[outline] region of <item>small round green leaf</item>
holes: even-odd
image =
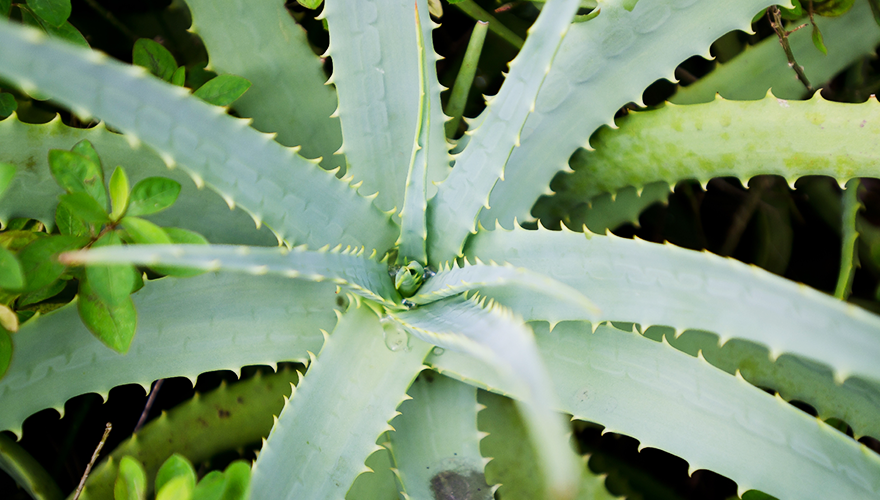
[[[4,17],[5,18],[9,16],[11,8],[11,0],[0,0],[0,17]]]
[[[52,26],[42,22],[41,25],[49,35],[59,39],[64,40],[77,46],[89,48],[90,46],[85,38],[78,29],[68,22],[64,22],[61,26],[57,27]]]
[[[827,0],[823,2],[818,0],[814,0],[813,5],[813,9],[816,14],[827,17],[836,17],[846,13],[851,9],[855,2],[855,0]]]
[[[152,74],[166,81],[170,81],[174,73],[178,66],[172,54],[162,45],[152,40],[146,39],[140,39],[135,42],[133,50],[133,64],[146,68]]]
[[[181,190],[181,185],[174,180],[162,177],[148,177],[138,182],[132,190],[130,197],[127,215],[134,216],[147,215],[156,213],[169,207],[174,204]]]
[[[59,206],[64,205],[73,216],[89,223],[98,224],[103,224],[110,221],[108,214],[91,195],[81,192],[65,193],[59,196],[60,201]]]
[[[114,500],[144,500],[146,495],[146,487],[147,483],[146,472],[140,462],[130,456],[125,456],[120,460],[118,473],[114,488]]]
[[[174,85],[183,87],[185,84],[186,74],[186,70],[183,65],[173,72],[170,82]]]
[[[73,213],[67,204],[59,204],[56,208],[55,221],[60,233],[65,235],[84,236],[90,236],[90,228],[87,222]]]
[[[251,82],[246,79],[239,76],[228,74],[224,74],[211,79],[195,91],[194,95],[213,105],[224,106],[230,105],[243,95],[251,86]]]
[[[0,119],[4,119],[12,114],[17,108],[17,102],[12,94],[6,93],[0,93]]]
[[[7,230],[7,231],[0,233],[0,246],[13,252],[17,252],[35,240],[45,235],[45,234],[27,230]]]
[[[0,379],[4,376],[10,364],[12,355],[13,347],[10,335],[4,328],[0,328]]]
[[[141,218],[135,217],[124,217],[120,222],[122,227],[130,237],[132,241],[138,244],[171,244],[173,242],[166,232],[160,227],[153,223]]]
[[[219,471],[211,471],[201,479],[193,490],[191,500],[220,500],[223,496],[226,479],[223,473]]]
[[[129,193],[130,187],[128,178],[124,170],[121,166],[117,166],[112,175],[110,180],[109,187],[112,210],[110,215],[111,219],[115,221],[120,219],[124,214],[127,208],[129,200]]]
[[[27,4],[34,14],[49,24],[56,27],[61,26],[69,17],[72,9],[70,0],[27,0]]]
[[[228,466],[224,473],[226,477],[226,484],[222,498],[222,500],[246,500],[249,484],[251,472],[251,468],[249,464],[241,460],[237,460]]]
[[[12,252],[4,248],[0,247],[0,288],[11,290],[18,290],[23,288],[25,283],[24,278],[24,273],[21,266],[16,257]]]
[[[66,251],[81,248],[89,243],[89,238],[83,237],[60,235],[38,238],[20,250],[18,258],[24,272],[26,284],[23,291],[33,291],[49,285],[61,276],[65,269],[65,265],[58,261],[57,255]]]
[[[135,286],[137,273],[133,265],[88,265],[85,269],[85,274],[91,289],[105,303],[113,307],[127,301]],[[93,248],[108,246],[118,246],[122,244],[120,237],[114,230],[107,233],[94,243]]]
[[[33,291],[21,294],[17,300],[17,307],[22,308],[38,303],[55,296],[62,292],[66,286],[67,281],[61,279],[57,279],[46,286]]]
[[[99,340],[112,349],[122,354],[126,353],[129,348],[136,329],[137,315],[133,301],[129,298],[118,305],[110,305],[104,302],[100,298],[91,288],[87,279],[80,281],[78,300],[78,311],[84,324]]]
[[[92,159],[78,152],[61,150],[50,150],[49,155],[49,163],[52,174],[60,186],[68,192],[84,192],[92,196],[105,210],[107,206],[107,198],[101,166]]]
[[[164,462],[157,473],[155,483],[155,488],[157,492],[161,491],[165,485],[174,479],[182,476],[190,486],[190,491],[195,486],[196,480],[196,476],[192,465],[189,460],[179,454],[175,453]]]

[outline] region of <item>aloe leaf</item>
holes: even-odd
[[[787,99],[801,99],[806,91],[801,81],[791,78],[791,68],[775,37],[770,37],[755,45],[748,47],[744,52],[691,85],[679,88],[669,101],[679,104],[693,104],[713,101],[717,93],[728,99],[754,100],[763,98],[770,89],[776,97]],[[791,33],[788,38],[793,53],[810,81],[821,85],[857,60],[872,53],[880,40],[880,33],[872,16],[868,0],[859,0],[847,15],[835,18],[816,17],[815,22],[821,29],[829,52],[827,56],[816,50],[811,40],[811,33],[805,29]]]
[[[559,191],[549,201],[557,212],[563,212],[602,192],[614,192],[626,186],[641,187],[660,180],[672,186],[678,179],[695,179],[704,183],[715,177],[738,177],[744,184],[755,175],[781,175],[792,185],[800,176],[823,175],[834,177],[841,184],[854,177],[880,177],[880,146],[870,139],[880,132],[880,125],[873,119],[879,106],[875,99],[858,105],[825,101],[819,94],[809,101],[787,101],[768,96],[760,101],[728,101],[720,98],[711,103],[683,106],[669,104],[655,111],[635,112],[622,119],[618,130],[603,128],[593,137],[597,149],[581,162],[574,174],[553,185]],[[656,165],[646,170],[639,165]]]
[[[539,454],[539,467],[546,480],[547,494],[552,498],[568,498],[577,490],[577,462],[567,442],[568,429],[562,417],[554,412],[558,404],[545,369],[536,348],[531,330],[504,308],[496,304],[490,304],[485,308],[474,300],[457,296],[407,311],[392,313],[392,317],[414,335],[441,348],[466,353],[494,368],[504,380],[517,388],[517,393],[525,396],[520,407],[528,424],[529,435]]]
[[[253,126],[262,132],[277,133],[276,140],[285,146],[301,146],[300,154],[308,158],[321,158],[321,167],[330,170],[340,166],[345,168],[345,156],[335,153],[343,143],[339,119],[331,116],[338,105],[333,87],[324,85],[326,78],[319,58],[311,49],[304,30],[291,18],[283,2],[253,2],[246,0],[188,0],[187,4],[192,12],[193,22],[192,30],[202,38],[209,55],[209,67],[220,73],[238,75],[249,80],[253,85],[233,106],[240,116],[254,118]]]
[[[461,121],[468,96],[472,87],[483,45],[488,29],[488,22],[478,21],[474,26],[471,36],[449,98],[445,112],[452,118],[445,124],[446,136],[451,139],[456,135]]]
[[[288,369],[274,373],[263,374],[259,372],[253,377],[228,385],[224,383],[217,389],[182,403],[149,422],[132,437],[124,441],[97,465],[87,479],[82,496],[83,500],[109,497],[124,457],[132,456],[143,464],[149,483],[148,491],[153,491],[153,481],[161,464],[175,452],[195,463],[201,463],[226,450],[238,449],[259,441],[268,435],[273,423],[272,415],[279,413],[283,405],[283,396],[290,393],[290,384],[298,381],[297,373]],[[168,434],[175,435],[175,440],[167,440]]]
[[[752,15],[771,4],[773,0],[710,1],[640,0],[630,12],[626,9],[624,0],[604,1],[598,16],[586,22],[573,24],[567,34],[535,103],[535,111],[528,116],[520,137],[521,146],[512,152],[505,168],[505,180],[495,186],[488,201],[490,209],[481,213],[480,220],[484,227],[494,227],[497,219],[504,227],[511,228],[515,217],[521,222],[530,219],[529,211],[539,196],[546,193],[549,183],[557,171],[566,170],[569,157],[578,147],[588,147],[591,134],[602,125],[611,124],[618,109],[629,102],[640,102],[643,90],[659,78],[674,80],[673,68],[690,56],[707,53],[711,43],[729,31],[736,29],[750,31]]]
[[[438,125],[444,122],[435,65],[436,55],[433,50],[432,33],[434,25],[430,18],[426,0],[417,1],[425,58],[425,87],[419,87],[420,59],[415,42],[417,35],[413,19],[415,2],[408,0],[332,0],[325,2],[322,15],[329,27],[330,44],[327,54],[333,59],[333,74],[330,80],[336,87],[340,104],[336,112],[342,121],[343,145],[341,149],[346,155],[352,176],[363,184],[358,191],[366,196],[378,193],[375,204],[384,211],[403,209],[405,185],[418,123],[421,89],[426,88],[431,127],[427,141],[428,196],[434,196],[433,183],[442,180],[449,172],[450,158],[443,128]]]
[[[0,26],[0,44],[7,48],[0,57],[3,77],[30,89],[37,87],[82,116],[99,116],[131,137],[150,145],[169,164],[181,163],[198,184],[208,185],[223,196],[230,205],[241,204],[258,223],[265,221],[279,239],[318,246],[339,242],[383,251],[392,245],[397,233],[393,223],[348,185],[260,133],[247,127],[245,123],[190,95],[183,89],[146,77],[143,72],[88,51],[56,43],[33,31],[4,22]]]
[[[291,499],[306,496],[316,498],[340,498],[345,494],[358,474],[365,471],[364,461],[374,448],[376,439],[388,426],[409,385],[423,367],[422,360],[431,349],[430,345],[415,340],[409,350],[392,351],[385,345],[382,328],[374,312],[368,308],[352,306],[343,316],[316,359],[284,408],[268,439],[263,446],[253,470],[250,494],[251,498]]]
[[[532,299],[537,295],[543,295],[546,299],[564,303],[581,310],[581,314],[590,314],[598,318],[600,312],[582,293],[564,284],[523,268],[518,268],[508,265],[483,264],[477,259],[477,264],[469,264],[465,259],[465,266],[459,267],[457,263],[439,271],[425,282],[417,294],[407,299],[416,304],[424,304],[472,290],[499,287],[505,287],[509,293],[522,294]]]
[[[479,429],[488,434],[480,443],[481,452],[492,459],[486,464],[486,477],[493,484],[500,484],[499,497],[508,500],[527,500],[540,498],[544,487],[542,479],[536,468],[536,460],[535,453],[528,442],[526,426],[518,412],[514,401],[494,393],[481,391],[477,399],[484,408],[479,414]],[[580,500],[611,500],[618,497],[610,494],[604,484],[605,477],[591,472],[588,467],[584,456],[579,493],[576,498]]]
[[[841,261],[838,280],[834,294],[838,299],[846,300],[850,294],[855,273],[855,269],[858,265],[858,257],[856,244],[859,234],[856,228],[858,213],[862,206],[859,201],[858,194],[860,183],[858,179],[853,179],[847,182],[843,200],[842,236],[841,251]]]
[[[58,195],[64,193],[51,176],[46,154],[48,149],[69,149],[84,139],[88,140],[100,154],[106,169],[114,165],[124,165],[132,183],[147,177],[160,176],[172,178],[182,185],[181,195],[174,206],[158,214],[147,216],[150,220],[164,226],[177,226],[200,232],[216,243],[267,245],[274,245],[278,241],[267,228],[257,231],[251,218],[241,210],[230,211],[227,205],[216,193],[196,187],[188,176],[180,170],[169,170],[159,156],[146,148],[131,146],[124,136],[108,131],[103,122],[90,129],[73,128],[63,124],[59,116],[45,124],[26,124],[14,116],[0,122],[0,140],[3,144],[4,161],[21,166],[34,164],[32,168],[20,168],[0,206],[0,221],[6,222],[12,218],[21,217],[37,219],[52,229],[55,225],[55,210]],[[105,178],[113,173],[109,170],[105,170]]]
[[[426,370],[421,373],[408,392],[411,399],[401,404],[400,415],[390,423],[396,431],[390,433],[390,448],[403,492],[410,498],[467,498],[473,500],[492,500],[494,490],[487,485],[483,473],[483,459],[480,453],[480,437],[477,427],[477,401],[476,388]]]
[[[11,183],[15,176],[16,170],[15,166],[9,163],[0,162],[0,196],[2,196]]]
[[[648,340],[635,333],[627,333],[602,325],[593,334],[590,324],[573,322],[559,324],[551,331],[544,325],[535,325],[537,339],[558,393],[563,396],[563,409],[578,418],[603,424],[606,431],[630,435],[640,440],[640,448],[653,447],[675,454],[689,462],[689,471],[704,469],[715,471],[736,481],[739,493],[755,488],[781,498],[819,498],[840,496],[848,498],[870,498],[880,493],[880,457],[842,433],[742,380],[661,343]],[[502,393],[516,394],[516,390],[489,371],[472,363],[464,356],[448,352],[440,356],[431,356],[426,360],[436,369]],[[777,470],[787,470],[789,474],[777,474]]]
[[[534,107],[537,96],[554,62],[556,53],[570,25],[571,20],[578,7],[578,0],[556,0],[547,4],[530,30],[530,34],[522,50],[510,64],[510,71],[498,94],[488,102],[480,128],[473,132],[467,146],[456,159],[455,168],[439,188],[437,196],[430,200],[428,208],[429,244],[428,254],[432,262],[442,262],[459,256],[466,237],[475,230],[475,220],[481,208],[488,205],[489,194],[498,180],[504,178],[505,166],[515,146],[519,145],[523,126]]]
[[[651,325],[666,325],[680,330],[694,328],[719,334],[722,343],[731,338],[746,339],[768,347],[773,359],[784,353],[796,354],[830,365],[838,382],[855,375],[880,382],[880,366],[873,360],[880,359],[880,343],[875,332],[880,328],[880,318],[853,305],[844,303],[806,286],[783,279],[763,270],[705,252],[698,252],[664,244],[564,231],[529,231],[518,229],[478,233],[467,253],[533,270],[570,285],[584,293],[601,292],[590,295],[605,319],[637,323],[646,328]],[[551,302],[534,308],[534,316],[526,315],[527,320],[542,318],[542,307],[548,314],[561,314]],[[581,319],[563,316],[555,319]]]
[[[65,261],[88,264],[113,264],[126,263],[149,266],[175,266],[214,271],[220,270],[241,272],[256,275],[270,274],[313,281],[330,281],[338,285],[345,285],[362,296],[394,306],[401,301],[389,277],[387,264],[362,256],[362,251],[342,250],[338,247],[331,251],[324,250],[312,251],[299,247],[293,249],[216,245],[143,245],[91,250],[66,254]]]
[[[13,440],[4,434],[0,434],[0,468],[5,472],[23,489],[35,500],[60,500],[64,498],[59,488],[53,479],[43,467],[26,451]]]
[[[387,440],[387,433],[383,433],[378,440],[380,448],[368,457],[365,464],[372,472],[363,473],[358,476],[344,498],[352,500],[386,500],[399,498],[399,489],[394,475],[392,471],[393,465],[391,461],[390,452],[384,447],[388,445]]]
[[[430,154],[431,105],[426,76],[428,63],[418,8],[416,3],[415,20],[419,67],[419,86],[420,90],[417,125],[409,166],[406,178],[403,207],[399,214],[401,219],[401,231],[397,243],[399,251],[397,264],[404,265],[413,259],[423,265],[427,265],[426,241],[427,235],[426,219],[428,162]]]
[[[880,438],[880,421],[877,417],[880,412],[880,385],[857,378],[847,379],[842,385],[835,381],[832,372],[826,366],[795,356],[784,354],[774,361],[770,360],[767,349],[751,342],[735,339],[726,342],[723,346],[719,346],[717,336],[708,332],[689,330],[676,337],[671,329],[665,328],[665,339],[677,349],[694,356],[700,352],[709,363],[731,374],[735,374],[738,370],[745,379],[757,387],[769,388],[776,391],[787,401],[798,400],[813,406],[821,419],[838,418],[851,425],[856,439],[866,435]],[[650,328],[645,335],[655,340],[659,339]]]
[[[205,371],[228,369],[238,372],[241,366],[307,360],[307,351],[318,351],[323,340],[319,330],[332,328],[336,320],[334,312],[338,298],[333,285],[301,282],[269,276],[259,277],[206,274],[196,278],[179,279],[169,278],[148,282],[133,298],[141,317],[136,335],[126,356],[120,356],[97,341],[79,321],[74,304],[26,322],[15,335],[15,350],[9,370],[0,383],[0,398],[17,401],[16,405],[0,405],[0,428],[21,435],[21,424],[26,417],[42,409],[53,408],[62,413],[65,400],[92,391],[106,397],[112,387],[133,383],[146,387],[156,379],[174,376],[195,377]],[[235,307],[221,307],[231,297],[235,298]],[[204,311],[196,317],[188,313],[194,310]],[[198,355],[210,351],[210,356]]]

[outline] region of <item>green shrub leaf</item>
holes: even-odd
[[[155,488],[157,492],[161,492],[166,485],[176,478],[183,478],[185,483],[189,484],[189,489],[192,490],[196,483],[196,476],[192,464],[186,458],[179,454],[175,453],[164,462],[157,473],[155,484]]]
[[[17,103],[15,99],[11,94],[5,93],[0,93],[0,119],[6,118],[14,112],[17,108]]]
[[[85,192],[94,198],[100,206],[107,208],[107,196],[103,181],[103,171],[100,164],[88,156],[79,152],[60,150],[50,150],[49,155],[49,163],[52,174],[59,185],[69,193],[78,192]],[[80,148],[81,151],[88,153],[87,148]]]
[[[146,473],[142,464],[130,456],[124,456],[119,463],[119,470],[114,489],[114,500],[145,500],[146,486],[147,482]]]
[[[93,224],[102,224],[110,221],[108,214],[98,203],[93,197],[86,193],[82,192],[65,193],[59,196],[60,203],[59,206],[64,206],[70,213],[74,217]]]
[[[17,290],[24,287],[24,274],[21,266],[14,254],[10,251],[0,246],[0,288],[11,290]]]
[[[149,72],[163,80],[170,81],[178,67],[172,54],[162,45],[152,40],[146,39],[140,39],[135,42],[133,50],[133,64],[146,68]]]
[[[140,244],[171,244],[173,242],[166,232],[160,227],[144,219],[136,217],[124,217],[121,221],[122,226],[134,242]]]
[[[127,300],[135,286],[137,273],[134,266],[121,264],[114,265],[86,265],[85,274],[91,288],[101,301],[111,306],[118,306]],[[94,244],[93,248],[108,246],[119,246],[123,243],[117,232],[108,232]]]
[[[71,13],[71,4],[70,0],[27,0],[27,4],[34,14],[52,26],[59,27],[67,20]]]
[[[813,9],[816,14],[828,17],[836,17],[846,13],[850,10],[855,2],[855,0],[828,0],[824,2],[820,2],[817,0],[813,2]]]
[[[147,215],[159,212],[173,205],[177,198],[181,189],[181,185],[174,180],[162,177],[148,177],[136,183],[131,192],[127,214],[131,216]]]
[[[109,187],[112,210],[110,218],[115,221],[120,219],[124,214],[127,208],[129,200],[129,193],[130,187],[128,178],[123,168],[118,165],[112,174],[110,180]]]
[[[68,205],[64,204],[60,204],[56,207],[55,220],[56,224],[61,234],[79,236],[88,236],[90,233],[90,228],[87,222],[73,213]]]
[[[179,86],[183,87],[185,85],[186,73],[185,67],[181,66],[174,71],[170,80],[173,85]]]
[[[111,305],[103,302],[91,287],[87,279],[80,281],[78,307],[80,316],[84,324],[96,337],[113,350],[123,354],[127,352],[135,333],[137,314],[131,297],[117,305]]]
[[[226,477],[226,483],[221,500],[245,500],[247,496],[251,472],[251,468],[249,464],[241,460],[237,460],[228,466],[224,473]]]
[[[166,483],[161,490],[159,490],[156,496],[156,500],[190,500],[194,486],[186,477],[179,476],[173,478]]]
[[[64,271],[65,265],[57,260],[57,255],[65,251],[82,248],[89,242],[89,238],[73,236],[58,235],[40,238],[30,243],[19,252],[18,257],[24,272],[26,284],[24,290],[31,291],[45,287],[59,278]]]
[[[211,104],[219,106],[227,106],[233,103],[245,93],[251,87],[251,82],[244,78],[239,76],[228,74],[224,74],[211,79],[195,91],[194,95]]]
[[[812,40],[817,49],[821,51],[822,53],[827,55],[827,51],[822,34],[817,25],[813,24],[812,27]]]
[[[11,7],[11,0],[0,0],[0,16],[4,17],[8,17],[10,13]]]
[[[0,379],[4,376],[9,366],[11,360],[13,348],[12,341],[8,332],[4,329],[0,327]]]
[[[223,472],[214,470],[210,472],[199,481],[192,493],[191,500],[220,500],[223,495],[226,479]]]

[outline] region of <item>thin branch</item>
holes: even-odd
[[[107,439],[112,428],[112,424],[108,421],[104,433],[93,454],[85,470],[73,497],[73,500],[78,500],[84,487],[84,485],[97,458]]]
[[[147,418],[151,408],[154,403],[157,394],[162,384],[164,379],[158,379],[154,384],[150,393],[148,399],[136,425],[133,431],[134,434],[142,427],[145,422]]]
[[[796,73],[798,78],[806,88],[810,94],[815,92],[807,77],[802,66],[797,63],[788,40],[788,35],[792,32],[786,32],[782,24],[781,14],[777,6],[773,6],[768,9],[768,14],[771,26],[776,33],[783,48],[789,63],[789,66],[793,68]]]

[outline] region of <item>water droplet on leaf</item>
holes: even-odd
[[[386,317],[381,322],[383,329],[383,334],[386,347],[393,352],[402,351],[408,352],[410,350],[409,341],[410,337],[407,331],[400,324],[393,320]]]

